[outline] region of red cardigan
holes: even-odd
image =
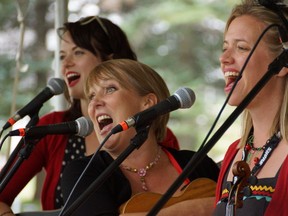
[[[0,195],[0,201],[7,203],[8,205],[12,205],[15,198],[31,179],[44,168],[46,174],[44,184],[42,188],[41,201],[43,210],[51,210],[55,209],[54,205],[55,199],[55,189],[59,180],[65,148],[68,141],[68,135],[47,135],[40,140],[35,146],[33,150],[28,159],[23,162],[17,171],[13,176],[5,188]],[[38,125],[54,124],[69,121],[71,120],[65,119],[66,111],[62,112],[53,112],[46,115],[42,117],[39,121]],[[166,140],[163,142],[165,147],[180,148],[177,140],[173,133],[168,129],[167,134]]]
[[[287,156],[283,163],[279,173],[278,179],[275,188],[275,190],[273,194],[272,199],[266,210],[265,215],[266,216],[275,216],[273,215],[282,216],[287,216],[288,214],[288,207],[287,203],[288,199],[288,156]],[[239,141],[240,140],[238,140],[233,143],[230,146],[225,155],[220,172],[219,177],[217,182],[218,182],[216,190],[216,201],[215,206],[219,199],[220,201],[222,184],[224,179],[225,173],[228,172],[229,167],[235,156],[239,148],[237,148]]]

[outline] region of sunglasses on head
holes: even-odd
[[[98,16],[94,16],[92,17],[88,17],[80,19],[80,25],[85,25],[90,23],[94,20],[96,20],[99,25],[100,25],[102,29],[109,38],[109,34],[107,29],[101,20]]]

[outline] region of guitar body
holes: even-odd
[[[199,178],[189,183],[183,191],[181,195],[177,196],[171,197],[168,201],[164,206],[164,208],[172,205],[179,202],[187,200],[199,198],[210,197],[215,196],[216,182],[213,181],[207,178]],[[144,212],[148,212],[158,201],[162,195],[157,193],[148,192],[144,192],[135,195],[131,197],[128,201],[121,205],[119,210],[122,214],[125,213]],[[37,212],[26,212],[15,214],[18,216],[58,216],[61,210],[62,209],[57,210]]]
[[[184,189],[182,194],[178,196],[171,197],[168,201],[164,206],[164,208],[172,205],[179,202],[187,200],[199,198],[210,197],[215,196],[216,182],[213,181],[207,178],[199,178],[193,181]],[[150,192],[145,192],[141,193],[138,193],[131,197],[128,201],[121,205],[120,210],[121,213],[123,213],[148,212],[158,201],[161,197],[163,195],[159,194]]]

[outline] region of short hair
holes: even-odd
[[[148,66],[142,63],[133,60],[125,59],[112,59],[104,62],[97,66],[89,75],[86,82],[85,89],[85,94],[87,95],[91,87],[100,80],[107,79],[112,79],[117,81],[123,87],[130,90],[135,91],[138,95],[143,96],[148,95],[150,92],[156,95],[159,102],[166,99],[170,94],[167,86],[162,77],[154,70]],[[154,130],[158,142],[162,141],[166,135],[166,128],[169,117],[169,113],[156,118],[151,125],[151,130]]]

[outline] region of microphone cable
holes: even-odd
[[[0,143],[0,152],[1,150],[4,142],[9,136],[9,134],[6,134],[3,138]],[[0,131],[3,132],[3,131],[4,130]],[[1,134],[2,134],[2,133],[1,132]],[[1,136],[0,135],[0,137],[1,137]]]
[[[5,130],[1,129],[0,134],[0,139],[2,135],[4,131]]]

